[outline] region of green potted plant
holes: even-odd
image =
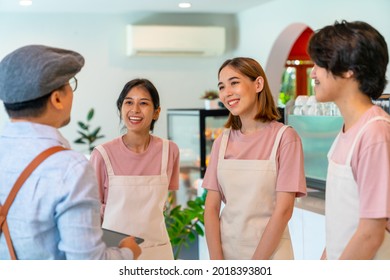
[[[93,145],[95,141],[104,137],[106,137],[104,135],[100,134],[101,128],[100,126],[94,129],[91,128],[91,121],[94,115],[94,110],[92,107],[88,112],[86,118],[86,122],[78,121],[78,125],[80,129],[80,130],[76,131],[79,133],[80,137],[75,140],[74,143],[88,145],[88,149],[89,153],[93,150],[95,146]]]
[[[174,252],[174,259],[180,259],[180,254],[184,248],[188,248],[191,244],[196,241],[198,235],[204,236],[204,209],[206,194],[206,190],[201,197],[196,197],[195,199],[187,201],[187,207],[183,207],[180,205],[174,206],[174,196],[170,193],[164,214],[168,233]]]

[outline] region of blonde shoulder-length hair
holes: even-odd
[[[280,119],[280,114],[276,106],[264,71],[260,64],[255,60],[251,58],[243,57],[238,57],[226,60],[219,69],[218,74],[218,78],[221,71],[224,67],[230,66],[243,75],[247,76],[250,80],[255,81],[260,75],[264,80],[264,85],[262,91],[258,92],[257,101],[259,110],[253,119],[264,122],[276,120]],[[225,125],[226,128],[231,128],[235,130],[241,129],[242,124],[239,116],[235,116],[230,113],[227,121]]]

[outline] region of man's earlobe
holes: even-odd
[[[64,108],[61,97],[60,92],[58,90],[54,90],[56,91],[53,91],[50,97],[50,101],[54,108],[59,110]]]
[[[343,76],[345,77],[343,78],[350,78],[354,76],[354,74],[353,70],[349,70],[345,72]]]

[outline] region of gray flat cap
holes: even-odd
[[[81,70],[84,64],[84,59],[79,53],[69,50],[40,45],[29,45],[20,48],[7,55],[0,63],[0,99],[5,103],[11,104],[33,100],[48,94],[54,90],[59,88],[64,85]]]

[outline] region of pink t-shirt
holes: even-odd
[[[306,196],[306,183],[304,169],[304,158],[301,140],[299,136],[293,128],[289,127],[285,131],[282,136],[277,152],[277,181],[275,187],[276,191],[285,192],[295,192],[297,197]],[[260,160],[264,160],[269,159],[276,136],[283,124],[274,120],[268,124],[265,128],[249,135],[244,135],[238,130],[231,130],[225,154],[225,159]],[[221,192],[223,198],[223,193],[217,178],[218,155],[221,142],[222,134],[215,141],[212,148],[210,160],[203,180],[202,187],[206,189]]]
[[[134,176],[157,175],[161,174],[162,146],[163,142],[161,138],[152,135],[150,143],[146,151],[142,153],[135,153],[127,149],[120,136],[102,145],[106,151],[109,158],[115,175],[124,176]],[[102,156],[98,150],[94,149],[91,154],[90,161],[95,169],[99,185],[99,188],[102,204],[105,205],[107,199],[108,189],[108,178],[106,166]],[[169,151],[167,172],[169,182],[169,186],[168,190],[172,191],[179,189],[179,150],[177,145],[173,142],[169,140]]]
[[[354,178],[357,183],[358,187],[360,203],[360,218],[390,218],[390,123],[383,121],[375,121],[368,126],[358,142],[353,153],[351,164]],[[334,162],[341,164],[345,164],[346,159],[356,135],[365,123],[370,119],[377,116],[382,116],[390,118],[390,116],[378,106],[373,106],[359,119],[357,123],[346,132],[342,132],[336,147],[331,157]],[[390,220],[387,227],[390,229]]]

